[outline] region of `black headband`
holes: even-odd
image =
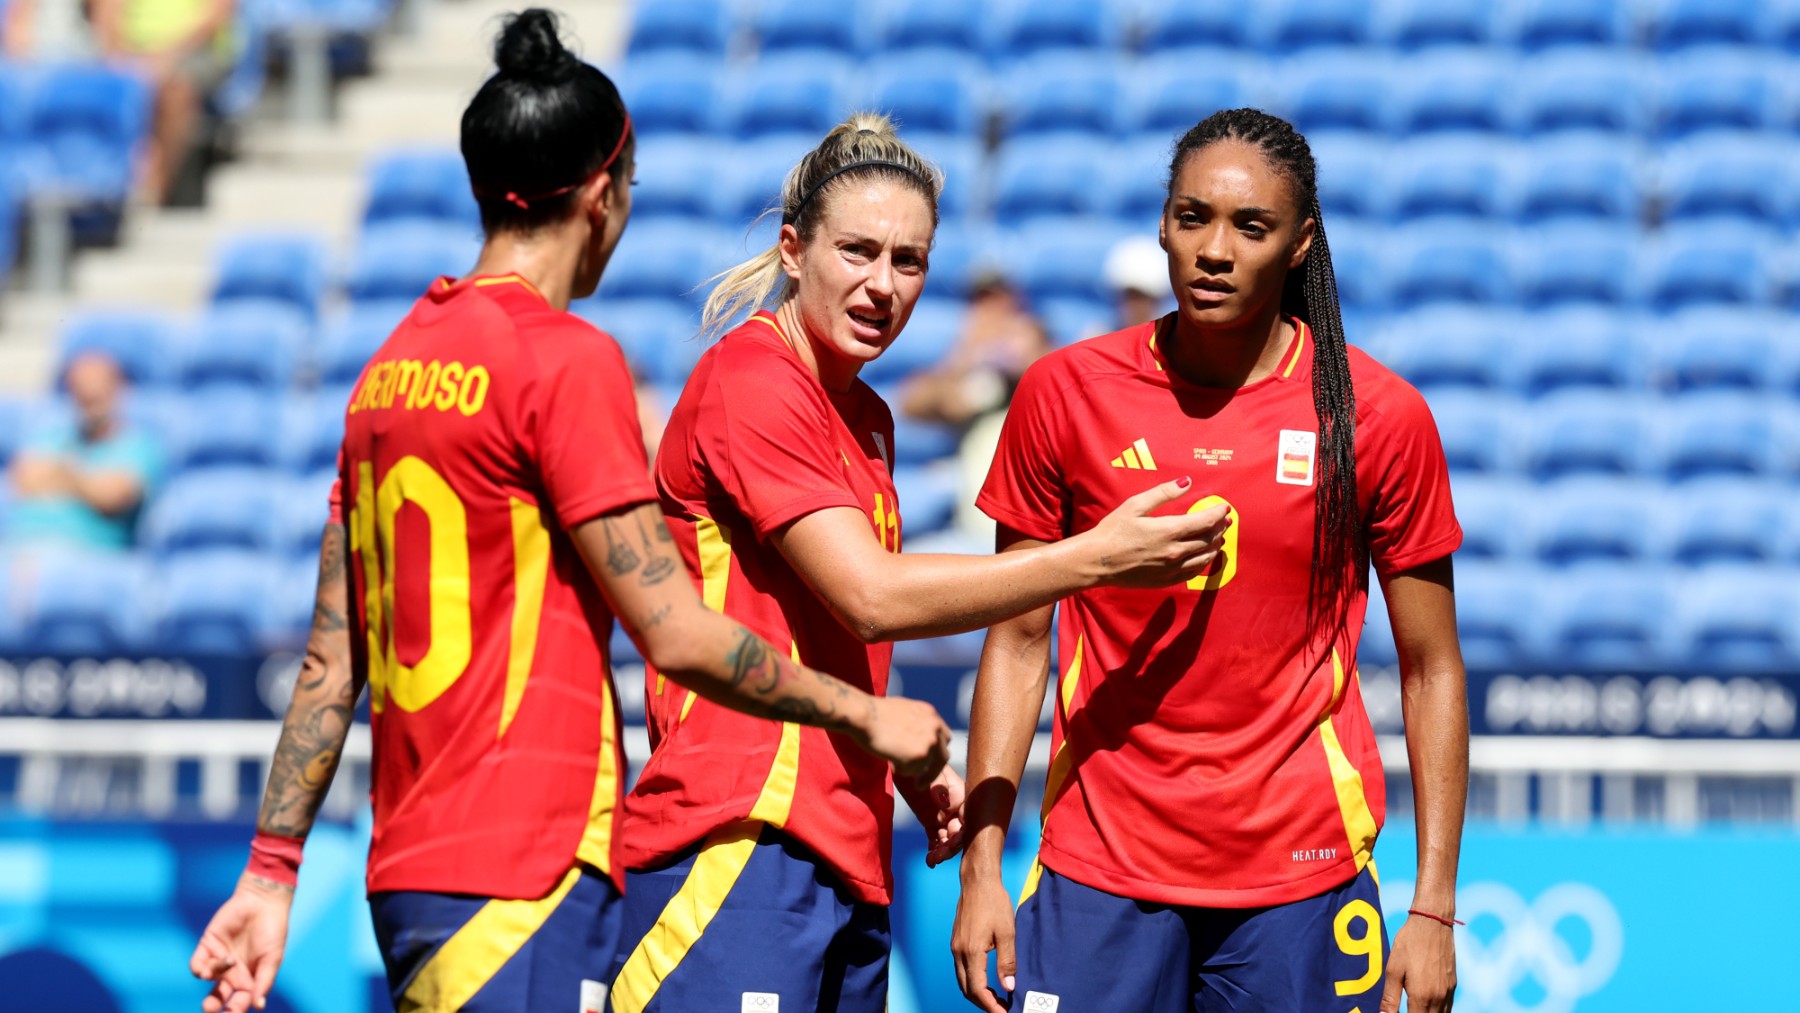
[[[783,225],[790,225],[796,222],[806,207],[828,183],[840,175],[856,169],[868,167],[886,167],[900,172],[917,180],[930,189],[928,181],[911,167],[898,162],[882,159],[871,159],[852,162],[838,168],[827,174],[808,190],[791,212],[785,210],[782,219]]]

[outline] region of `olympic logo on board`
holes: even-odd
[[[1624,928],[1616,907],[1603,893],[1586,883],[1566,882],[1551,887],[1529,902],[1511,886],[1487,880],[1469,885],[1458,892],[1457,915],[1470,924],[1457,932],[1458,982],[1457,1007],[1468,1013],[1574,1013],[1582,999],[1602,989],[1616,974],[1624,950]],[[1395,884],[1399,892],[1410,896],[1413,884]],[[1405,910],[1408,905],[1385,905],[1388,910]],[[1537,997],[1521,1002],[1519,993]]]

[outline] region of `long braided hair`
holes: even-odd
[[[1316,224],[1311,246],[1299,271],[1289,273],[1281,298],[1281,312],[1307,322],[1313,335],[1313,395],[1318,427],[1313,556],[1308,605],[1308,627],[1315,630],[1321,617],[1331,623],[1333,636],[1346,617],[1349,597],[1341,592],[1361,580],[1367,557],[1358,504],[1354,445],[1356,404],[1331,256],[1317,195],[1315,159],[1305,138],[1287,121],[1256,109],[1242,108],[1216,112],[1191,128],[1175,145],[1170,165],[1169,190],[1172,195],[1176,177],[1189,157],[1216,142],[1231,139],[1256,147],[1289,182],[1298,208]]]

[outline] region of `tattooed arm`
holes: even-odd
[[[352,669],[346,615],[349,594],[346,570],[346,533],[343,525],[331,524],[324,529],[313,621],[305,658],[285,717],[258,820],[259,837],[304,838],[309,832],[338,765],[363,681]],[[201,1004],[206,1013],[239,1012],[263,1005],[283,957],[293,886],[246,870],[233,895],[213,917],[189,963],[195,976],[215,984]]]
[[[645,504],[592,520],[574,529],[574,540],[627,630],[651,664],[670,679],[710,700],[755,716],[822,727],[847,734],[869,751],[893,763],[902,775],[930,778],[946,763],[949,729],[929,704],[900,698],[878,698],[789,659],[730,618],[705,608],[686,573],[659,507]]]

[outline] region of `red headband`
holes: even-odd
[[[628,110],[624,115],[624,120],[620,136],[613,150],[598,169],[580,182],[569,185],[537,195],[523,196],[511,191],[506,192],[502,199],[515,205],[522,210],[529,210],[531,202],[547,200],[570,193],[586,185],[602,174],[608,171],[622,152],[624,146],[631,133],[631,120]]]

